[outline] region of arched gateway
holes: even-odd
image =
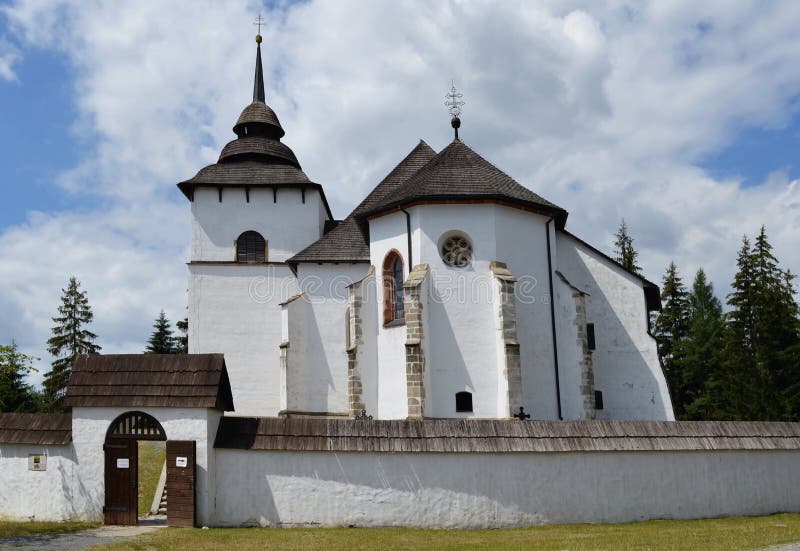
[[[118,416],[109,426],[104,444],[105,460],[105,498],[104,515],[106,524],[136,525],[138,517],[138,451],[137,444],[139,440],[147,440],[166,441],[166,434],[160,423],[149,414],[133,410]]]

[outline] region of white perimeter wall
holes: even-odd
[[[587,294],[587,322],[594,323],[596,347],[592,355],[595,389],[603,392],[604,409],[597,411],[597,419],[638,420],[675,420],[665,378],[659,362],[655,339],[647,333],[648,323],[642,281],[569,236],[558,231],[558,268],[573,285]],[[566,291],[560,306],[565,316],[571,304],[574,312],[574,303]],[[568,387],[566,397],[571,400]],[[564,345],[571,345],[568,338]]]
[[[447,454],[440,453],[398,454],[217,450],[218,479],[217,516],[219,525],[299,525],[414,526],[444,528],[491,528],[553,523],[626,522],[658,518],[684,519],[737,515],[760,515],[778,512],[800,512],[800,451],[575,452],[565,453]]]
[[[0,444],[0,519],[17,520],[58,521],[94,517],[93,507],[82,497],[86,490],[78,476],[73,445],[59,446],[25,445],[21,444]],[[28,454],[39,454],[47,456],[46,471],[28,471]]]

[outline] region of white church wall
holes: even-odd
[[[218,475],[217,520],[221,526],[257,525],[266,526],[320,525],[325,526],[409,526],[439,528],[495,528],[557,523],[631,522],[649,519],[683,519],[738,515],[761,515],[779,512],[800,512],[800,471],[796,467],[800,454],[797,450],[748,451],[594,452],[546,453],[354,453],[217,450]]]
[[[81,519],[101,521],[103,517],[102,510],[105,498],[104,475],[105,464],[103,446],[109,426],[119,415],[134,409],[151,415],[158,420],[164,429],[168,440],[196,440],[197,485],[196,492],[197,522],[202,525],[215,524],[214,505],[219,483],[216,477],[215,451],[213,445],[221,413],[215,410],[188,408],[144,408],[73,408],[73,418],[72,433],[79,480],[70,491],[69,501],[79,510]]]
[[[474,205],[421,205],[411,209],[412,221],[419,229],[419,246],[414,263],[429,263],[428,327],[425,328],[428,346],[423,349],[426,361],[426,392],[425,415],[429,417],[460,417],[493,418],[498,416],[498,371],[492,367],[497,364],[498,351],[494,333],[496,306],[491,300],[494,282],[489,265],[492,260],[496,260],[496,232],[495,223],[496,209],[495,205],[478,204]],[[462,232],[471,240],[473,247],[473,264],[464,268],[455,268],[445,265],[440,254],[440,243],[444,235],[454,231]],[[465,390],[473,394],[473,413],[455,413],[455,393]]]
[[[260,188],[251,188],[249,192],[251,202],[247,202],[245,188],[224,188],[221,202],[216,188],[197,188],[192,203],[192,239],[191,260],[231,262],[235,260],[235,241],[242,232],[249,230],[257,231],[268,241],[268,261],[284,261],[322,236],[324,218],[320,219],[320,210],[325,211],[319,193],[311,188],[305,191],[305,204],[299,189],[278,189],[275,202],[272,189]]]
[[[559,257],[558,268],[572,285],[587,293],[587,321],[594,324],[596,347],[593,354],[595,389],[603,392],[604,409],[596,412],[597,419],[673,420],[674,416],[666,383],[658,358],[655,339],[647,333],[648,322],[642,281],[566,234],[559,232],[557,238]]]
[[[556,330],[558,335],[560,388],[563,419],[572,420],[585,418],[583,406],[583,398],[580,391],[582,372],[580,364],[583,356],[582,349],[578,344],[577,326],[575,325],[576,315],[575,301],[572,295],[572,289],[560,278],[554,277],[554,286],[556,305]]]
[[[355,264],[303,264],[298,265],[298,283],[303,294],[296,302],[303,302],[302,329],[290,321],[290,327],[295,328],[295,334],[290,334],[290,358],[291,380],[300,383],[295,387],[289,386],[290,405],[289,409],[298,411],[347,414],[348,408],[346,334],[346,312],[348,304],[348,293],[347,286],[365,276],[369,266],[365,263]],[[289,310],[290,317],[295,311]]]
[[[189,264],[189,353],[224,353],[232,389],[237,415],[275,416],[281,409],[280,375],[280,348],[281,338],[280,303],[298,292],[297,280],[287,265],[211,265]]]
[[[370,239],[370,255],[376,270],[376,299],[378,307],[375,318],[378,354],[378,408],[376,417],[382,419],[397,419],[406,418],[408,414],[406,384],[405,351],[406,329],[404,325],[384,327],[382,316],[383,292],[383,263],[386,255],[392,250],[396,250],[403,258],[405,278],[409,274],[408,246],[405,214],[398,212],[369,221]],[[418,263],[418,253],[415,252],[413,262]]]
[[[498,206],[495,225],[497,234],[497,260],[505,262],[511,272],[518,280],[515,286],[517,323],[523,390],[523,406],[533,419],[558,420],[553,347],[547,252],[547,217],[513,208]],[[551,251],[555,270],[555,241],[550,223]]]
[[[62,521],[86,518],[91,515],[92,509],[83,497],[83,484],[79,476],[73,445],[52,445],[0,444],[0,519],[20,521]],[[40,471],[29,470],[29,454],[37,454],[46,457],[46,470]]]

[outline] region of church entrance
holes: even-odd
[[[139,488],[140,480],[139,441],[166,441],[166,476],[161,482],[159,489],[147,488],[148,492],[163,493],[165,480],[169,493],[166,506],[167,521],[170,525],[193,526],[195,522],[195,441],[167,441],[164,429],[155,418],[145,413],[133,411],[125,413],[114,420],[108,430],[104,444],[105,458],[105,495],[104,518],[105,524],[120,525],[137,525],[139,518]],[[152,465],[144,465],[145,470],[152,469]],[[157,468],[164,466],[163,458]]]

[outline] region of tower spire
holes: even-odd
[[[262,37],[260,33],[261,25],[263,22],[260,12],[253,25],[258,25],[258,34],[256,35],[257,51],[255,72],[253,96],[253,102],[261,101],[265,103],[265,99],[264,82],[260,46],[262,41]]]

